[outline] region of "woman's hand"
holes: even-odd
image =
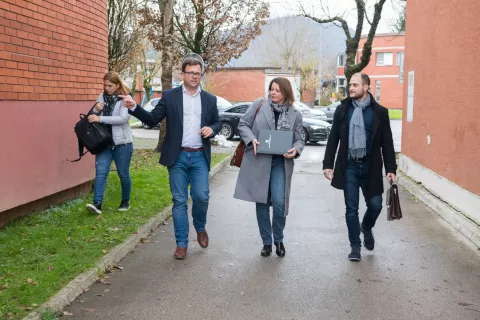
[[[256,149],[257,149],[257,145],[261,145],[260,144],[257,139],[254,139],[252,142],[253,147],[254,151],[254,155],[255,155],[257,154]]]
[[[96,122],[100,122],[100,117],[96,115],[92,115],[88,116],[88,121],[91,123]]]
[[[96,103],[96,104],[94,108],[95,112],[99,113],[100,112],[102,111],[104,107],[104,103],[103,102],[100,102]]]
[[[296,156],[297,152],[298,151],[294,148],[293,148],[289,150],[288,149],[287,153],[284,154],[284,157],[288,159],[292,159]]]

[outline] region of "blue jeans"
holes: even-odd
[[[270,176],[269,189],[269,195],[268,204],[256,203],[256,210],[257,220],[261,237],[264,245],[272,245],[272,228],[273,230],[273,238],[274,242],[283,242],[284,237],[283,232],[286,223],[285,210],[285,187],[286,181],[284,156],[273,156]],[[273,215],[272,222],[270,219],[270,204],[273,208]]]
[[[207,160],[204,152],[190,152],[182,151],[174,164],[168,167],[169,174],[170,188],[172,195],[173,204],[172,213],[177,247],[188,248],[189,221],[188,214],[188,186],[190,183],[190,195],[192,199],[192,212],[193,224],[197,232],[204,232],[207,219],[207,215],[209,200],[209,170]]]
[[[368,184],[368,163],[364,162],[357,162],[354,160],[349,159],[347,163],[346,174],[346,182],[344,191],[344,195],[346,208],[346,220],[350,244],[353,247],[361,247],[359,213],[359,189],[361,188],[364,196],[367,208],[362,223],[365,230],[369,231],[374,227],[377,219],[382,209],[382,194],[368,197],[365,196]]]
[[[133,146],[132,142],[127,144],[117,145],[112,148],[107,148],[96,156],[96,175],[94,183],[94,202],[102,203],[104,194],[105,187],[108,175],[110,171],[112,160],[115,160],[116,169],[121,182],[122,194],[122,200],[130,200],[130,197],[132,185],[130,174],[130,164],[133,152]]]

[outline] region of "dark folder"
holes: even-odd
[[[293,141],[293,131],[267,130],[260,130],[258,140],[260,144],[257,148],[257,153],[266,154],[281,155],[286,154],[288,150],[292,149]]]

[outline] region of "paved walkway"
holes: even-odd
[[[287,251],[286,258],[260,257],[261,243],[258,233],[253,204],[232,199],[238,170],[230,167],[213,179],[211,187],[211,204],[207,229],[210,235],[210,247],[202,250],[195,241],[195,231],[190,234],[191,244],[188,258],[183,261],[174,260],[172,256],[175,246],[172,222],[158,229],[153,236],[122,261],[123,271],[111,275],[107,280],[112,285],[96,284],[66,310],[78,318],[106,320],[131,319],[145,320],[160,319],[306,319],[351,320],[463,319],[480,319],[480,252],[436,215],[405,193],[400,194],[405,218],[400,221],[388,222],[384,211],[375,230],[377,242],[374,253],[363,251],[363,260],[358,263],[347,261],[349,247],[343,212],[344,208],[342,192],[332,189],[323,177],[320,162],[323,157],[324,145],[307,146],[301,161],[297,161],[292,190],[292,209],[287,221],[285,244]]]

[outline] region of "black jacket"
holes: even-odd
[[[386,173],[396,173],[396,158],[395,154],[388,110],[376,102],[371,95],[373,114],[371,144],[371,148],[368,161],[369,165],[369,171],[368,184],[366,196],[370,196],[382,194],[384,190],[382,168],[384,162]],[[338,189],[344,189],[345,185],[345,173],[347,164],[349,131],[349,125],[348,108],[352,106],[351,98],[347,98],[337,107],[334,116],[333,122],[326,149],[323,164],[323,169],[334,169],[332,182],[332,186]],[[337,147],[340,142],[340,145],[337,152]]]
[[[180,154],[183,136],[183,90],[181,86],[173,89],[165,91],[154,109],[150,112],[145,111],[142,107],[138,106],[134,111],[128,111],[134,116],[147,125],[153,127],[155,126],[166,117],[167,130],[161,153],[160,164],[166,166],[170,166],[174,164]],[[216,96],[203,91],[200,92],[201,101],[201,127],[208,126],[213,130],[213,136],[208,138],[202,138],[202,142],[207,160],[210,168],[211,158],[211,146],[210,139],[218,133],[221,129],[221,124],[219,120]]]

